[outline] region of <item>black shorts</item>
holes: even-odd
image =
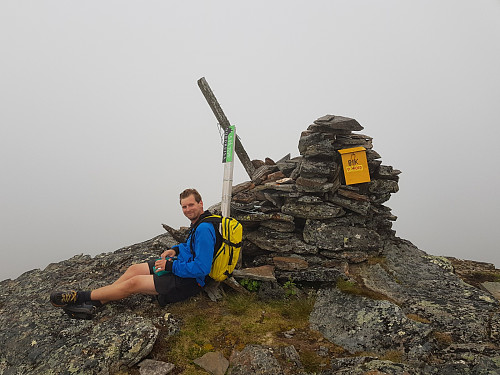
[[[161,306],[164,306],[170,303],[178,302],[184,300],[197,294],[202,290],[195,278],[183,278],[170,273],[159,276],[155,274],[153,268],[157,259],[147,262],[150,272],[153,276],[154,280],[155,289],[159,295],[157,297],[158,301]]]

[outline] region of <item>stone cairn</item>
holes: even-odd
[[[380,254],[382,241],[395,235],[391,227],[396,218],[383,203],[389,200],[391,194],[398,191],[398,176],[401,172],[389,166],[382,165],[379,154],[372,149],[372,137],[352,132],[364,129],[356,120],[340,116],[326,115],[316,120],[301,134],[298,146],[300,156],[291,158],[289,154],[276,162],[270,159],[251,161],[256,169],[251,180],[234,186],[232,193],[231,215],[244,225],[243,268],[271,266],[277,279],[286,280],[319,282],[335,280],[340,274],[348,272],[349,264],[365,262],[368,258]],[[350,185],[345,184],[341,156],[337,150],[360,146],[365,147],[371,182]],[[215,205],[209,209],[215,212],[219,211]]]

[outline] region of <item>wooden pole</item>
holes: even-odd
[[[224,168],[223,185],[221,205],[221,210],[222,216],[230,217],[230,207],[232,192],[233,173],[234,161],[234,146],[236,137],[236,133],[235,126],[230,126],[225,132],[224,141],[223,160]]]
[[[198,80],[198,84],[203,94],[214,114],[219,124],[223,129],[225,131],[230,128],[230,124],[209,85],[204,77],[203,77]],[[255,169],[249,157],[239,139],[236,137],[235,141],[235,145],[234,149],[238,157],[251,180]]]

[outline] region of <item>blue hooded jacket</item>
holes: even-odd
[[[195,231],[192,231],[185,242],[172,247],[177,252],[177,258],[172,265],[172,273],[180,277],[187,278],[195,278],[200,286],[205,286],[205,277],[210,273],[216,241],[216,234],[213,224],[208,222],[202,222],[196,227]],[[193,255],[190,245],[194,233],[196,234],[192,245]]]

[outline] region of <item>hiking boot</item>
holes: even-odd
[[[96,312],[96,308],[91,302],[85,302],[80,304],[70,304],[63,307],[64,312],[72,318],[75,319],[81,319],[88,320],[92,319]]]
[[[54,307],[64,307],[70,304],[76,304],[77,300],[77,292],[73,290],[72,291],[64,292],[55,292],[50,295],[50,301]]]

